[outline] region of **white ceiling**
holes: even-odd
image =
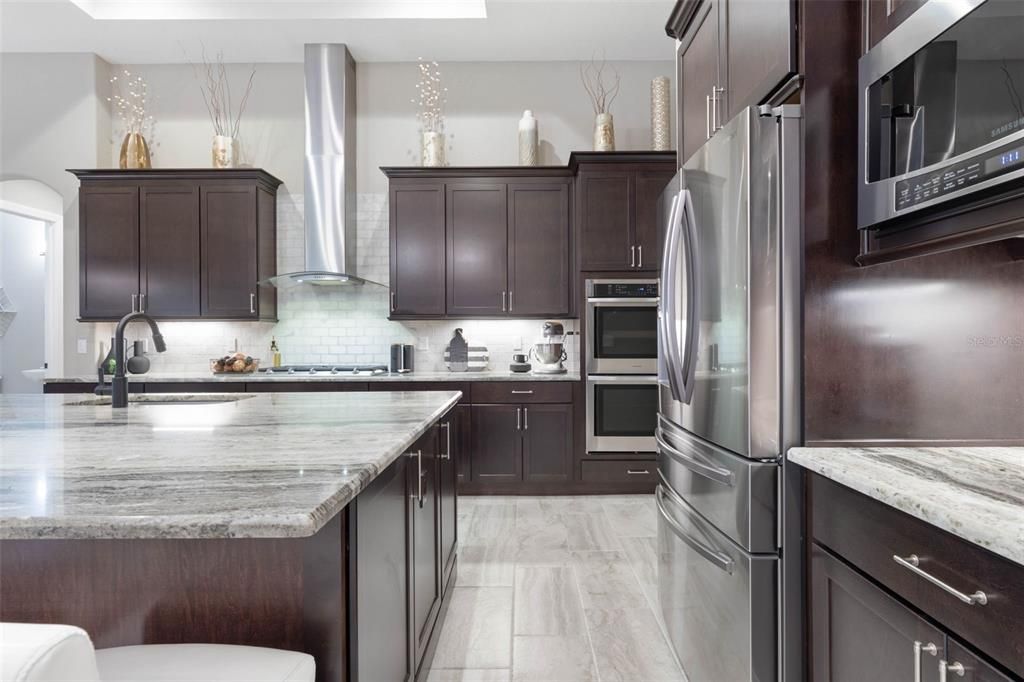
[[[260,19],[97,19],[69,0],[0,0],[0,52],[92,52],[112,63],[177,63],[187,61],[186,50],[194,59],[202,42],[211,53],[222,49],[226,62],[302,62],[304,42],[346,42],[356,61],[410,61],[421,57],[441,61],[555,61],[588,59],[595,55],[612,60],[672,60],[674,47],[663,28],[674,1],[670,0],[485,0],[486,18],[455,18],[479,13],[479,3],[468,0],[389,0],[372,9],[379,0],[340,0],[338,7],[326,2],[243,2],[239,0],[187,0],[188,16],[239,16],[239,5],[261,6]],[[77,0],[98,16],[125,16],[116,13],[117,7],[132,4],[105,0]],[[303,8],[303,18],[279,18],[284,5]],[[166,17],[170,3],[150,0],[151,10]],[[450,18],[336,18],[369,17],[445,16]]]

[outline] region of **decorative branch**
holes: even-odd
[[[256,70],[254,65],[237,111],[234,111],[229,78],[222,51],[218,51],[212,62],[207,58],[205,44],[201,43],[201,63],[197,64],[189,60],[194,76],[199,83],[201,94],[216,135],[221,136],[238,137],[240,122],[253,87]]]
[[[152,124],[153,116],[147,115],[148,97],[148,85],[142,77],[132,74],[128,69],[123,69],[121,75],[115,75],[110,78],[112,93],[107,99],[112,105],[118,117],[124,125],[127,133],[142,133],[144,128]]]
[[[447,102],[447,88],[442,86],[441,74],[437,62],[425,62],[420,56],[418,65],[420,76],[416,87],[419,97],[411,99],[411,103],[418,105],[419,109],[416,117],[421,123],[424,132],[432,132],[443,133],[445,123],[444,108]]]
[[[606,61],[603,57],[599,63],[595,58],[586,64],[581,63],[579,68],[581,81],[591,101],[595,115],[609,113],[612,104],[619,93],[621,82],[620,75],[614,67],[610,67],[615,82],[609,86],[604,83],[605,69],[607,65]]]

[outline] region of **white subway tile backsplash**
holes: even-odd
[[[236,338],[239,349],[261,359],[265,365],[270,362],[269,347],[272,336],[276,339],[286,364],[318,363],[327,364],[365,363],[388,364],[391,343],[417,344],[417,338],[427,339],[429,350],[416,350],[416,366],[424,371],[444,369],[443,353],[455,329],[460,327],[471,344],[488,346],[492,369],[506,368],[521,339],[526,349],[540,338],[542,320],[481,320],[394,322],[388,320],[388,289],[370,285],[360,288],[304,287],[279,291],[277,324],[246,322],[167,322],[160,324],[169,349],[163,354],[151,353],[152,372],[206,372],[209,360],[233,350]],[[360,276],[387,286],[389,278],[388,211],[386,193],[364,193],[357,195],[357,265]],[[278,199],[278,273],[302,270],[304,263],[303,196],[280,193]],[[578,336],[572,336],[567,343],[568,367],[579,368]],[[113,332],[113,324],[96,324],[93,337],[106,347]],[[579,329],[577,321],[563,320],[567,330]]]

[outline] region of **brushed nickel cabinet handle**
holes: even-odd
[[[926,645],[922,645],[921,641],[915,641],[913,645],[914,657],[914,682],[922,682],[922,659],[921,661],[922,652],[927,652],[933,656],[937,655],[937,646],[930,642]]]
[[[648,469],[637,470],[635,469],[628,469],[626,473],[629,475],[649,475],[650,473]]]
[[[140,312],[146,313],[147,299],[148,295],[144,293],[140,293],[139,298],[139,306]]]
[[[255,293],[250,293],[250,313],[255,315],[256,311]]]
[[[508,295],[508,311],[511,312],[513,311],[513,291],[509,290]]]
[[[451,426],[450,422],[444,422],[440,424],[440,428],[444,429],[446,434],[446,451],[439,456],[441,460],[451,460]]]
[[[511,394],[515,395],[516,394],[532,394],[535,392],[532,390],[513,390],[512,389]]]
[[[501,308],[502,312],[506,312],[507,311],[506,304],[506,292],[502,291],[501,295],[502,301]]]
[[[948,663],[944,660],[940,660],[939,665],[939,682],[947,682],[948,672],[952,672],[958,676],[963,677],[965,673],[965,668],[960,662]]]
[[[711,135],[711,95],[706,95],[706,139],[710,139]]]
[[[523,419],[523,430],[526,431],[528,430],[528,408],[524,406],[523,411],[524,418]]]
[[[642,268],[643,266],[642,245],[638,245],[637,247],[638,257],[638,266],[636,267]]]
[[[893,555],[894,561],[935,585],[968,605],[978,604],[983,605],[987,604],[987,595],[981,591],[977,591],[972,594],[967,594],[958,590],[936,577],[919,568],[920,561],[917,555],[913,554],[905,558],[901,557],[897,555]]]
[[[138,312],[137,302],[138,294],[131,294],[131,312],[133,313]]]
[[[522,408],[517,408],[516,413],[516,429],[517,431],[521,430],[521,416]]]
[[[636,267],[636,249],[635,245],[630,245],[631,262],[630,267]]]
[[[719,122],[718,110],[719,104],[724,100],[720,95],[724,95],[725,89],[714,85],[712,92],[712,134],[722,129],[725,126]]]
[[[396,295],[394,291],[390,291],[390,309],[393,313],[396,309]]]

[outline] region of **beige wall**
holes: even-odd
[[[74,369],[76,360],[92,356],[75,356],[75,339],[89,331],[75,322],[78,308],[78,227],[77,180],[65,168],[88,168],[109,165],[111,120],[105,96],[109,65],[93,54],[5,54],[0,55],[0,179],[34,179],[54,188],[64,199],[64,244],[65,368]]]

